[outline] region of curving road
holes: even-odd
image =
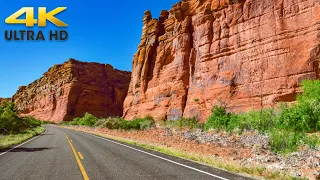
[[[237,175],[202,165],[189,161],[130,145],[125,144],[112,140],[85,133],[78,132],[49,125],[50,126],[46,126],[47,131],[41,135],[9,151],[5,150],[0,151],[0,180],[79,180],[84,179],[111,180],[151,180],[155,179],[164,180],[176,179],[187,180],[210,180],[215,179],[220,180],[235,179],[242,180],[248,178]]]

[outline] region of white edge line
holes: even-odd
[[[230,180],[225,178],[224,178],[201,170],[193,167],[176,162],[162,157],[160,156],[155,155],[141,150],[139,149],[134,148],[130,146],[120,143],[104,138],[88,133],[82,132],[83,133],[100,139],[111,142],[115,144],[116,144],[132,149],[136,151],[138,151],[145,154],[158,158],[172,163],[175,164],[185,167],[189,169],[191,169],[210,176],[223,180]]]
[[[37,138],[41,135],[45,133],[46,131],[47,133],[47,129],[45,127],[45,132],[42,133],[36,136],[31,139],[29,139],[29,140],[14,147],[0,154],[0,156],[1,156],[19,147]]]

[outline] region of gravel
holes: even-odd
[[[207,142],[214,143],[220,146],[230,146],[231,142],[233,146],[248,147],[253,147],[257,145],[265,149],[269,149],[269,139],[267,135],[258,134],[258,133],[247,132],[240,136],[237,136],[233,134],[229,133],[217,133],[215,134],[203,132],[202,130],[198,129],[199,130],[183,132],[182,134],[185,139],[194,140],[195,140],[201,143],[209,143]]]
[[[233,148],[242,147],[252,148],[253,156],[250,158],[242,159],[240,164],[247,165],[262,165],[271,170],[283,171],[295,177],[306,177],[311,179],[315,179],[320,173],[320,149],[313,149],[306,147],[304,147],[297,152],[291,153],[286,155],[282,155],[271,152],[269,144],[269,139],[268,135],[249,131],[245,132],[240,135],[229,133],[220,132],[216,133],[208,133],[204,132],[200,129],[183,132],[182,135],[185,139],[192,140],[196,141],[200,143],[213,143],[217,146],[221,146]]]

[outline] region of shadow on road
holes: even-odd
[[[53,149],[55,148],[16,148],[10,151],[11,152],[32,152],[43,151]],[[2,149],[1,151],[0,149],[0,153],[8,150],[10,149]]]

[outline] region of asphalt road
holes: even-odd
[[[116,141],[84,133],[78,132],[49,125],[46,132],[8,152],[0,151],[0,180],[75,180],[88,179],[107,180],[111,179],[122,180],[146,180],[157,179],[162,180],[179,179],[188,180],[237,179],[242,180],[247,178],[182,159],[170,156],[138,147],[121,143]]]

